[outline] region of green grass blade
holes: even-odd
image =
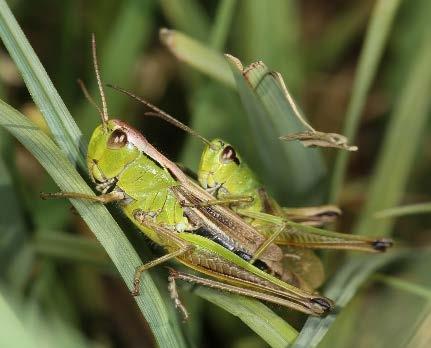
[[[229,31],[233,16],[237,0],[221,0],[218,5],[214,24],[212,28],[209,42],[211,47],[216,50],[219,51],[224,48]]]
[[[81,192],[89,194],[94,194],[63,154],[45,134],[18,112],[0,100],[0,125],[5,128],[23,144],[44,167],[62,191]],[[132,288],[134,269],[142,263],[132,246],[115,221],[104,206],[79,200],[70,200],[74,206],[95,235],[110,257],[128,287]],[[162,347],[184,347],[182,338],[174,334],[175,329],[168,314],[166,306],[149,274],[145,274],[141,283],[141,295],[135,299],[142,313],[147,320],[158,343]]]
[[[388,126],[371,183],[366,204],[362,212],[360,220],[355,229],[356,233],[363,233],[371,235],[385,235],[389,233],[393,225],[393,219],[374,219],[375,212],[392,207],[398,204],[405,189],[408,177],[414,163],[415,155],[421,141],[429,114],[429,92],[431,88],[431,47],[429,39],[424,30],[421,44],[419,45],[418,50],[412,58],[411,68],[407,77],[402,91]]]
[[[382,255],[364,256],[360,256],[352,257],[336,274],[334,278],[327,287],[325,295],[335,301],[336,305],[337,311],[322,319],[310,317],[302,329],[293,347],[296,348],[312,348],[317,346],[338,316],[338,312],[349,302],[357,291],[359,287],[374,271],[393,260],[407,255],[406,251],[393,251]]]
[[[24,303],[20,303],[11,291],[3,288],[0,294],[0,320],[2,324],[0,330],[0,346],[11,348],[41,347],[48,348],[58,347],[58,342],[61,342],[61,346],[65,348],[81,348],[92,347],[88,339],[79,332],[71,322],[48,310],[42,311],[40,303],[33,301],[28,301]],[[56,296],[56,294],[51,294],[51,296]]]
[[[327,28],[315,38],[307,50],[306,58],[308,69],[313,70],[331,67],[336,64],[340,58],[354,45],[356,40],[362,33],[364,27],[365,27],[371,11],[371,3],[358,2],[353,4],[344,12],[336,17],[329,23]]]
[[[391,218],[404,216],[408,215],[419,214],[427,214],[431,213],[431,203],[427,202],[428,203],[421,203],[410,205],[402,206],[391,208],[385,209],[376,213],[375,216],[377,218]]]
[[[195,291],[198,295],[222,308],[238,317],[272,347],[288,347],[296,338],[298,334],[297,331],[262,303],[242,296],[227,295],[219,293],[209,288],[199,287]]]
[[[431,302],[428,302],[421,315],[417,320],[416,329],[414,333],[408,340],[404,347],[409,348],[426,348],[431,346],[431,332],[429,329],[431,326]]]
[[[395,205],[398,201],[405,187],[407,176],[413,163],[415,152],[420,141],[420,136],[426,120],[428,101],[428,92],[431,86],[431,67],[428,63],[431,59],[431,47],[428,43],[428,37],[424,34],[422,44],[412,61],[412,68],[407,80],[399,102],[395,109],[380,156],[377,167],[371,186],[371,190],[363,213],[356,229],[357,232],[365,232],[369,235],[384,235],[389,234],[393,220],[376,220],[373,215],[375,211]],[[357,258],[353,259],[340,270],[329,286],[326,295],[335,300],[338,305],[343,306],[352,298],[357,288],[373,270],[380,266],[379,261],[397,254],[393,251],[387,254],[366,259]],[[314,347],[319,343],[334,321],[337,315],[331,315],[319,322],[309,318],[301,333],[298,342],[298,347]],[[415,118],[410,118],[413,113]]]
[[[242,69],[233,58],[228,58],[235,78],[240,96],[248,115],[258,153],[262,162],[262,173],[258,173],[270,184],[275,196],[284,202],[288,196],[291,203],[297,201],[304,203],[304,197],[309,198],[311,192],[316,193],[316,187],[324,178],[326,171],[319,149],[307,149],[298,143],[288,143],[280,141],[279,137],[284,134],[302,131],[304,127],[296,117],[279,83],[274,77],[269,69],[261,62],[253,66],[253,69],[248,69],[246,77]],[[290,182],[285,182],[288,177]]]
[[[413,282],[394,277],[381,274],[377,274],[372,277],[372,281],[373,280],[383,283],[392,287],[421,297],[431,302],[431,289],[425,287],[414,283]]]
[[[113,269],[112,265],[106,253],[97,241],[57,231],[42,231],[37,233],[32,244],[34,251],[41,256],[63,260],[75,263],[91,264],[90,265],[102,268],[107,271]]]
[[[302,55],[302,49],[300,45],[300,7],[298,1],[273,0],[271,1],[243,1],[239,2],[238,11],[238,15],[235,19],[235,25],[233,29],[235,33],[233,46],[236,50],[234,55],[241,57],[241,60],[248,63],[260,60],[264,61],[270,67],[278,71],[284,76],[291,91],[295,93],[299,91],[300,87],[304,80],[303,75],[304,71],[303,66],[305,61]]]
[[[197,70],[205,74],[229,87],[235,88],[235,82],[228,64],[222,54],[210,48],[182,33],[178,31],[165,29],[161,29],[160,34],[160,38],[162,42],[172,53],[179,60],[191,66]]]
[[[6,276],[10,264],[17,255],[17,251],[22,245],[26,239],[26,227],[23,213],[19,204],[19,199],[12,184],[12,179],[6,164],[0,156],[0,207],[7,207],[7,209],[0,209],[0,263],[2,266],[0,272],[0,277]]]
[[[366,98],[372,82],[375,76],[377,68],[383,54],[384,48],[396,13],[401,0],[379,0],[375,6],[366,36],[364,46],[361,52],[358,69],[353,88],[352,96],[348,107],[343,133],[353,144],[359,123],[361,114],[365,104]],[[329,199],[330,202],[336,202],[343,184],[348,160],[350,153],[343,151],[339,151],[336,160],[331,180]]]
[[[136,61],[144,46],[147,46],[152,37],[155,7],[155,1],[150,1],[129,0],[122,3],[121,10],[117,17],[107,31],[97,35],[96,39],[101,36],[107,35],[107,41],[97,50],[101,53],[99,57],[101,73],[103,81],[117,84],[125,88],[129,88],[136,79],[133,74]],[[100,119],[95,116],[95,108],[86,99],[82,98],[83,104],[74,112],[75,118],[84,134],[86,135],[93,130]],[[109,111],[111,115],[119,116],[122,120],[127,120],[127,114],[121,114],[129,100],[119,93],[110,89],[106,89]],[[99,92],[95,82],[93,69],[91,73],[93,83],[90,89],[91,95],[98,96]],[[90,44],[90,35],[88,35],[88,41]],[[90,54],[87,54],[88,60],[90,60]]]
[[[425,126],[428,108],[429,99],[427,94],[431,86],[431,67],[429,63],[431,56],[431,49],[424,28],[422,37],[415,51],[410,53],[410,68],[407,72],[399,100],[394,110],[377,163],[377,167],[372,180],[370,192],[366,200],[366,204],[356,229],[357,233],[361,232],[371,235],[385,235],[390,233],[393,221],[389,219],[385,220],[376,220],[374,216],[375,212],[397,204],[405,188],[407,177],[412,167],[417,148],[420,142],[422,131]],[[309,321],[305,326],[298,341],[304,346],[316,346],[321,340],[335,319],[330,317],[320,323]],[[329,289],[333,289],[334,283],[339,289],[349,289],[350,285],[336,276]],[[346,303],[353,296],[354,292],[350,294],[346,290],[344,295],[342,290],[335,298],[339,304],[338,298],[342,295]],[[355,272],[354,278],[361,280],[363,269],[359,267]],[[343,267],[339,272],[343,274],[347,267]],[[335,331],[342,323],[333,327]],[[326,294],[331,296],[330,291]]]
[[[8,303],[2,293],[0,293],[0,322],[2,323],[0,331],[0,346],[5,347],[15,347],[30,348],[34,347],[34,341],[31,336],[25,328],[23,324],[17,316],[12,308]]]
[[[82,134],[53,85],[38,58],[15,19],[8,6],[5,0],[0,0],[0,36],[11,56],[15,62],[27,86],[34,101],[42,112],[49,126],[56,141],[72,162],[77,163],[82,168],[86,168],[84,157],[84,147],[81,141]]]
[[[195,0],[160,0],[159,2],[164,14],[172,25],[176,28],[190,35],[192,34],[201,40],[207,40],[210,30],[210,21],[201,3]]]

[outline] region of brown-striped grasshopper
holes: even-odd
[[[140,230],[148,236],[151,240],[165,248],[167,254],[137,268],[135,276],[133,294],[138,296],[141,273],[152,267],[174,259],[194,270],[209,276],[213,279],[171,271],[169,278],[171,294],[178,308],[186,315],[186,311],[180,302],[176,291],[175,278],[274,303],[312,315],[323,315],[332,309],[332,301],[327,298],[299,288],[288,283],[292,273],[283,267],[283,251],[275,244],[266,242],[266,238],[257,230],[246,222],[232,210],[222,205],[205,204],[213,199],[213,196],[184,174],[176,164],[172,162],[155,149],[142,134],[121,120],[109,119],[106,102],[96,56],[96,44],[93,36],[93,60],[102,103],[101,109],[95,102],[103,123],[94,130],[88,146],[87,163],[90,176],[100,194],[95,196],[71,192],[44,194],[44,198],[57,197],[85,199],[105,204],[115,202]],[[258,251],[258,258],[254,257]]]

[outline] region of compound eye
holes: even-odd
[[[111,135],[108,140],[108,147],[112,149],[118,149],[122,148],[126,145],[128,141],[127,138],[127,134],[123,131],[119,129],[116,129]]]
[[[240,162],[237,156],[235,151],[232,146],[228,145],[223,150],[221,154],[221,159],[222,163],[228,163],[231,161],[232,161],[238,165],[240,164]]]

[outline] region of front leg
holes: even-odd
[[[108,193],[97,196],[82,193],[74,192],[65,192],[45,193],[41,193],[40,196],[43,199],[50,199],[67,198],[87,200],[104,204],[120,201],[125,199],[126,197],[125,193],[121,191],[114,191],[109,193]]]

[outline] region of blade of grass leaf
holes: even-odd
[[[402,206],[391,208],[385,209],[378,212],[375,215],[376,218],[387,218],[391,217],[391,218],[404,216],[408,215],[419,214],[427,214],[431,213],[431,203],[427,202],[428,203],[421,203],[410,205]]]
[[[212,48],[218,51],[222,50],[224,48],[229,31],[233,16],[235,8],[237,4],[237,0],[221,0],[217,8],[214,24],[212,27],[211,32],[209,43]]]
[[[137,57],[143,46],[147,45],[151,39],[153,27],[155,3],[151,1],[128,0],[122,4],[120,12],[107,33],[102,34],[108,38],[104,44],[101,51],[100,58],[103,81],[110,81],[127,88],[132,85],[134,79],[132,75]],[[82,132],[86,135],[94,129],[98,118],[93,116],[95,112],[94,108],[86,99],[82,98],[83,103],[74,114]],[[121,115],[124,105],[129,101],[121,95],[112,90],[108,89],[106,91],[110,115]],[[93,78],[94,83],[90,89],[92,95],[98,95],[98,89]],[[120,117],[127,120],[127,114]],[[93,69],[91,73],[93,77]]]
[[[325,290],[325,295],[334,300],[338,310],[331,313],[325,318],[308,318],[298,337],[293,346],[295,348],[312,348],[317,346],[338,316],[338,312],[350,301],[361,285],[374,271],[386,264],[398,258],[407,256],[409,252],[399,250],[380,255],[373,255],[373,257],[365,256],[359,256],[351,257],[342,268],[338,271]]]
[[[431,67],[428,63],[431,58],[431,47],[428,43],[427,35],[423,35],[422,45],[412,60],[412,70],[408,77],[398,105],[395,109],[391,124],[388,129],[377,167],[376,174],[373,178],[372,187],[363,213],[355,232],[366,232],[370,235],[388,235],[393,222],[373,219],[372,214],[377,210],[395,205],[404,189],[408,173],[412,165],[416,148],[420,140],[420,135],[426,119],[428,99],[427,95],[431,82]],[[353,259],[342,268],[338,272],[325,294],[335,300],[337,304],[343,306],[351,299],[357,288],[373,270],[377,268],[373,263],[396,254],[395,251],[378,257],[369,258],[361,263],[361,257]],[[309,319],[300,334],[297,347],[314,347],[319,343],[336,318],[335,314],[329,316],[320,322]],[[412,113],[415,115],[414,122],[411,117]]]
[[[107,255],[103,248],[96,241],[58,231],[44,231],[37,233],[33,242],[33,247],[36,253],[40,254],[40,255],[64,260],[75,263],[79,263],[90,264],[110,271],[114,270]]]
[[[32,123],[19,113],[0,100],[0,125],[4,127],[24,145],[44,167],[62,191],[81,192],[89,194],[94,194],[80,176],[72,165],[50,139]],[[80,200],[70,200],[105,249],[121,275],[126,285],[131,289],[133,281],[134,269],[142,263],[132,246],[105,207],[99,204],[94,204]],[[159,345],[163,347],[183,347],[184,343],[181,337],[175,335],[172,319],[168,316],[165,304],[149,275],[145,274],[141,282],[142,294],[135,299],[141,311],[148,322]]]
[[[302,130],[303,126],[295,116],[283,90],[268,68],[261,62],[247,70],[247,76],[244,75],[245,70],[238,66],[239,62],[229,55],[228,60],[235,78],[240,96],[247,113],[257,147],[257,151],[262,162],[262,172],[260,176],[264,178],[266,182],[271,183],[271,188],[275,197],[282,201],[289,197],[289,203],[310,201],[310,192],[314,194],[314,202],[318,196],[316,186],[320,184],[326,173],[325,166],[318,149],[307,149],[298,143],[286,143],[279,140],[281,135]],[[286,178],[289,178],[289,184],[286,183]]]
[[[160,0],[159,3],[164,14],[172,25],[179,30],[183,31],[189,35],[193,35],[200,40],[207,40],[210,30],[210,21],[200,2],[195,0]]]
[[[62,320],[62,318],[54,312],[43,311],[40,304],[36,301],[30,301],[23,304],[17,313],[20,317],[22,321],[27,333],[30,334],[33,342],[32,346],[37,347],[52,348],[57,347],[60,341],[63,348],[90,348],[91,345],[87,338],[82,335],[76,328],[66,321]]]
[[[23,213],[19,204],[19,199],[13,186],[11,176],[6,164],[0,156],[0,207],[9,207],[6,209],[0,209],[0,263],[2,266],[0,271],[0,275],[3,279],[9,271],[9,265],[17,255],[17,251],[22,247],[26,238],[26,228]]]
[[[31,336],[28,332],[24,327],[22,323],[18,318],[14,311],[8,303],[2,293],[0,293],[0,321],[2,324],[0,331],[0,346],[5,347],[20,347],[27,348],[34,347],[34,341]]]
[[[363,49],[362,48],[358,69],[353,88],[352,96],[347,111],[345,123],[342,133],[345,136],[353,143],[355,138],[361,114],[365,104],[366,97],[376,73],[377,68],[383,54],[384,48],[397,10],[401,1],[399,0],[379,0],[374,7],[370,23],[368,27]],[[332,176],[330,185],[329,202],[336,202],[344,182],[347,163],[350,153],[343,151],[339,151],[337,155]]]
[[[426,348],[431,346],[431,333],[429,329],[431,326],[431,302],[428,302],[424,309],[422,314],[418,319],[416,323],[416,331],[412,336],[408,338],[407,342],[402,347],[411,348]]]
[[[427,29],[423,33],[422,41],[412,59],[411,68],[406,78],[405,85],[401,93],[387,129],[382,147],[377,160],[377,165],[374,171],[367,200],[359,221],[355,229],[356,233],[364,233],[372,235],[385,235],[389,233],[394,223],[393,219],[374,219],[375,212],[397,205],[402,197],[408,177],[414,163],[415,155],[422,138],[429,113],[430,102],[429,93],[431,86],[431,46],[429,42],[429,38],[425,33]]]
[[[78,314],[78,308],[72,299],[70,298],[65,286],[64,280],[58,276],[55,265],[45,260],[44,260],[38,264],[38,275],[32,279],[31,287],[25,298],[25,302],[34,302],[55,314],[62,318],[61,319],[70,324],[77,325],[79,321]],[[93,294],[94,297],[100,298],[99,294]],[[55,292],[51,290],[55,288]]]
[[[235,88],[235,82],[229,67],[223,55],[182,33],[176,30],[162,29],[160,31],[160,39],[162,42],[171,52],[177,59],[191,66],[197,70],[205,74],[229,87]]]
[[[333,64],[336,64],[337,60],[353,45],[365,26],[371,11],[372,2],[368,1],[362,1],[355,3],[343,13],[335,17],[324,30],[308,47],[306,56],[308,69],[313,71],[329,67]]]
[[[431,77],[431,68],[428,63],[431,58],[431,49],[427,43],[428,39],[426,33],[429,27],[421,26],[419,39],[413,49],[409,49],[409,69],[405,69],[400,96],[394,110],[385,138],[383,147],[378,158],[375,174],[372,178],[371,189],[366,201],[366,205],[355,230],[356,233],[364,232],[373,235],[382,235],[389,234],[393,224],[393,220],[377,220],[373,219],[375,211],[396,205],[404,191],[407,177],[413,165],[417,147],[420,143],[422,131],[426,120],[428,99],[426,94],[430,87]],[[359,320],[358,311],[350,313],[350,321]],[[340,326],[336,325],[332,327],[335,332]],[[316,332],[315,330],[309,334],[313,336]]]
[[[82,168],[86,168],[84,157],[84,147],[81,141],[82,134],[57,92],[43,67],[11,12],[5,0],[0,0],[0,36],[8,51],[18,68],[27,86],[34,101],[42,112],[49,126],[56,141],[72,162],[77,164]]]
[[[297,331],[262,303],[242,296],[221,295],[212,289],[200,287],[198,287],[194,292],[205,299],[223,308],[239,318],[272,347],[288,347],[296,338],[298,334]]]
[[[431,302],[431,289],[425,287],[410,281],[405,280],[398,278],[381,274],[377,274],[372,277],[372,280],[380,282],[390,286],[397,289],[408,292],[415,295],[419,296]]]
[[[27,242],[27,227],[24,218],[24,214],[16,188],[12,179],[13,174],[7,164],[2,157],[6,157],[14,152],[12,147],[9,143],[10,137],[4,129],[0,129],[0,206],[9,208],[0,210],[0,260],[2,267],[0,274],[2,278],[8,285],[9,289],[19,297],[24,293],[25,286],[32,271],[31,265],[34,258],[34,254]]]
[[[411,285],[419,286],[423,289],[431,287],[429,272],[430,248],[416,248],[411,250],[411,255],[384,268],[391,273],[390,279],[401,280],[404,286],[408,283],[410,289],[391,286],[391,284],[380,282],[376,284],[373,276],[368,280],[362,291],[343,310],[336,322],[320,344],[318,348],[341,348],[354,346],[359,347],[406,347],[406,343],[417,327],[417,320],[421,315],[427,301]],[[394,326],[401,329],[393,331]],[[346,327],[346,322],[353,324]],[[413,283],[407,280],[415,280]],[[355,303],[360,305],[355,307]]]
[[[31,277],[32,270],[32,266],[34,262],[35,255],[29,243],[25,243],[23,247],[15,251],[15,256],[12,263],[10,265],[8,271],[8,285],[10,290],[17,294],[24,295],[28,281]]]
[[[299,2],[295,1],[273,0],[271,1],[243,1],[239,3],[238,12],[238,17],[235,22],[234,45],[237,49],[234,55],[238,55],[244,62],[250,62],[258,60],[262,60],[273,69],[277,70],[286,78],[286,82],[292,92],[298,92],[303,81],[304,61],[299,41],[300,35],[300,25]]]

